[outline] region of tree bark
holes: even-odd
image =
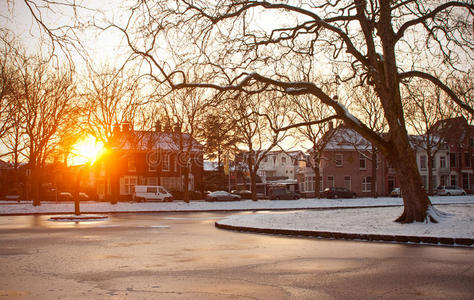
[[[422,186],[422,181],[417,167],[415,154],[411,148],[407,147],[405,151],[401,151],[396,146],[390,160],[392,165],[397,171],[399,177],[401,188],[404,205],[404,210],[401,216],[394,221],[402,223],[422,222],[426,221],[428,208],[431,204],[426,192]],[[437,220],[430,220],[435,222]]]
[[[373,198],[377,198],[377,150],[375,146],[376,145],[372,145],[372,175],[371,179],[372,191],[372,196]]]
[[[315,197],[319,199],[320,199],[321,195],[320,190],[321,189],[320,184],[320,177],[321,179],[320,173],[319,164],[318,162],[317,166],[314,166],[313,169],[315,175],[314,180]]]

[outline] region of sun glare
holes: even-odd
[[[77,143],[73,145],[72,150],[72,164],[76,165],[88,163],[92,164],[105,152],[105,148],[103,143],[97,140],[91,136],[87,136],[87,137],[80,139]]]

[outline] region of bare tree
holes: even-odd
[[[321,174],[320,170],[322,155],[328,143],[335,132],[334,127],[334,121],[337,121],[334,111],[329,107],[320,105],[309,95],[302,95],[302,96],[290,98],[292,103],[290,110],[296,114],[298,122],[309,124],[304,126],[298,126],[296,129],[298,133],[302,136],[304,141],[309,141],[311,145],[309,150],[310,156],[308,163],[313,170],[315,175],[314,180],[315,196],[320,199],[320,188]]]
[[[353,104],[355,113],[359,119],[364,120],[364,123],[375,133],[381,136],[386,132],[388,126],[384,116],[384,112],[382,106],[374,89],[370,86],[360,86],[352,88],[351,90],[353,94]],[[371,187],[372,185],[372,197],[377,198],[377,175],[378,155],[379,151],[376,144],[371,143],[369,151],[368,150],[370,157],[366,157],[372,162]],[[366,155],[366,150],[360,154],[362,155]]]
[[[18,57],[18,51],[14,43],[14,39],[11,33],[5,30],[0,30],[0,140],[6,135],[15,127],[15,119],[18,114],[17,95],[18,71],[16,61]],[[0,157],[11,153],[6,153],[0,153]]]
[[[201,145],[196,142],[202,136],[205,119],[206,111],[210,109],[210,103],[213,97],[212,94],[206,94],[205,90],[183,89],[170,94],[163,98],[157,103],[161,114],[161,122],[170,129],[167,131],[174,131],[171,135],[172,146],[176,147],[178,154],[176,158],[182,177],[182,185],[184,201],[189,202],[190,198],[189,193],[189,189],[191,169],[194,166],[202,166],[202,158],[193,154],[202,152]]]
[[[287,114],[284,113],[285,108],[289,106],[288,100],[280,94],[268,92],[264,93],[251,95],[241,94],[236,94],[230,101],[226,102],[226,115],[233,120],[234,128],[240,142],[238,146],[243,148],[243,155],[249,173],[252,196],[252,200],[257,201],[257,173],[261,162],[271,150],[284,140],[285,136],[285,131],[278,130],[288,123]]]
[[[273,2],[265,1],[229,1],[214,2],[202,1],[138,2],[130,12],[127,25],[113,24],[109,26],[122,32],[132,52],[142,57],[150,66],[150,76],[174,89],[207,87],[223,91],[260,92],[265,89],[275,89],[290,95],[312,94],[321,104],[332,107],[338,117],[377,147],[396,169],[403,190],[404,212],[396,221],[404,223],[419,221],[436,221],[437,213],[423,188],[413,152],[410,148],[402,104],[401,83],[415,77],[430,81],[441,88],[458,105],[469,114],[474,114],[474,109],[465,102],[449,87],[443,74],[461,73],[471,68],[473,44],[472,24],[474,4],[467,2],[435,2],[371,0],[335,1],[316,3],[312,1]],[[291,66],[294,57],[313,57],[322,62],[329,75],[344,84],[372,85],[381,104],[389,127],[388,139],[384,139],[355,117],[348,109],[325,92],[317,81],[305,82],[294,80],[297,70]],[[198,81],[181,70],[197,64],[204,65],[206,73],[212,74],[209,81]],[[170,64],[166,55],[161,55],[166,52],[181,57],[178,64]],[[140,24],[138,32],[131,24]],[[423,53],[424,57],[405,53]],[[440,70],[436,76],[433,69]],[[178,47],[185,42],[187,47]],[[285,18],[275,18],[279,14]]]
[[[455,111],[450,109],[445,105],[449,102],[438,87],[431,84],[420,81],[416,83],[416,88],[409,86],[406,87],[407,91],[407,98],[404,99],[407,118],[407,124],[416,132],[417,136],[413,137],[411,140],[415,148],[420,149],[426,152],[428,179],[427,191],[431,194],[434,188],[433,183],[433,164],[436,153],[444,147],[445,141],[439,136],[433,133],[429,130],[439,121],[453,117]]]
[[[68,130],[62,126],[66,120],[73,117],[76,111],[75,107],[76,93],[75,86],[70,73],[60,68],[54,68],[49,64],[38,57],[30,57],[24,56],[21,66],[19,99],[20,103],[19,113],[21,114],[22,124],[15,124],[23,127],[26,143],[24,156],[27,158],[29,167],[31,170],[31,184],[33,200],[33,205],[40,205],[39,192],[42,181],[42,170],[53,149],[52,145],[56,142],[58,132],[62,130]]]
[[[139,108],[143,103],[142,95],[140,93],[140,83],[133,74],[122,69],[117,69],[109,67],[103,67],[101,71],[97,72],[91,68],[89,70],[89,75],[87,79],[83,79],[84,89],[82,96],[82,104],[84,116],[83,126],[86,132],[93,136],[99,141],[103,143],[106,149],[110,149],[121,146],[115,144],[118,140],[114,138],[117,130],[122,123],[130,123],[136,120],[138,114]],[[117,203],[119,184],[117,178],[110,162],[112,153],[108,152],[104,156],[106,175],[106,197],[113,203]],[[111,195],[108,194],[110,185]]]

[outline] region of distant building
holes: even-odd
[[[275,180],[288,179],[296,179],[296,174],[300,166],[300,161],[305,159],[305,154],[299,150],[294,151],[271,151],[267,153],[260,164],[257,174],[259,175],[263,182]]]
[[[439,180],[439,185],[457,185],[463,188],[469,193],[474,193],[474,126],[469,124],[464,117],[458,117],[439,121],[430,129],[430,133],[438,135],[446,142],[449,157],[443,160],[443,169],[445,165],[447,170],[443,170],[443,173]]]
[[[158,128],[154,131],[135,131],[128,126],[121,126],[120,130],[115,129],[111,153],[96,164],[96,178],[97,192],[99,199],[104,199],[107,194],[117,193],[121,201],[130,199],[136,185],[160,185],[170,190],[182,191],[183,187],[185,166],[190,168],[189,181],[189,190],[201,190],[203,175],[203,146],[188,134],[179,132],[163,132]]]
[[[328,142],[321,156],[320,169],[320,192],[329,187],[345,187],[352,191],[356,192],[358,196],[370,196],[372,193],[372,147],[370,143],[353,130],[343,126],[339,126]],[[313,168],[306,167],[300,169],[298,176],[300,188],[300,192],[307,197],[313,197],[315,194],[315,174]],[[377,156],[377,174],[376,189],[378,194],[386,194],[388,188],[384,183],[385,174],[387,169],[382,157],[379,153]]]

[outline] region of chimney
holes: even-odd
[[[124,132],[129,132],[131,129],[131,124],[128,122],[125,122],[121,123],[121,131]]]
[[[174,129],[174,130],[176,133],[180,133],[181,131],[181,127],[180,123],[176,123]]]
[[[157,122],[156,120],[155,126],[155,130],[156,132],[160,132],[162,131],[161,126],[161,124],[159,120]]]
[[[334,129],[333,124],[332,120],[331,122],[330,120],[328,126],[329,124],[329,131],[332,131]]]
[[[120,132],[120,128],[119,124],[115,123],[117,124],[114,124],[112,128],[113,128],[113,135],[118,135]]]

